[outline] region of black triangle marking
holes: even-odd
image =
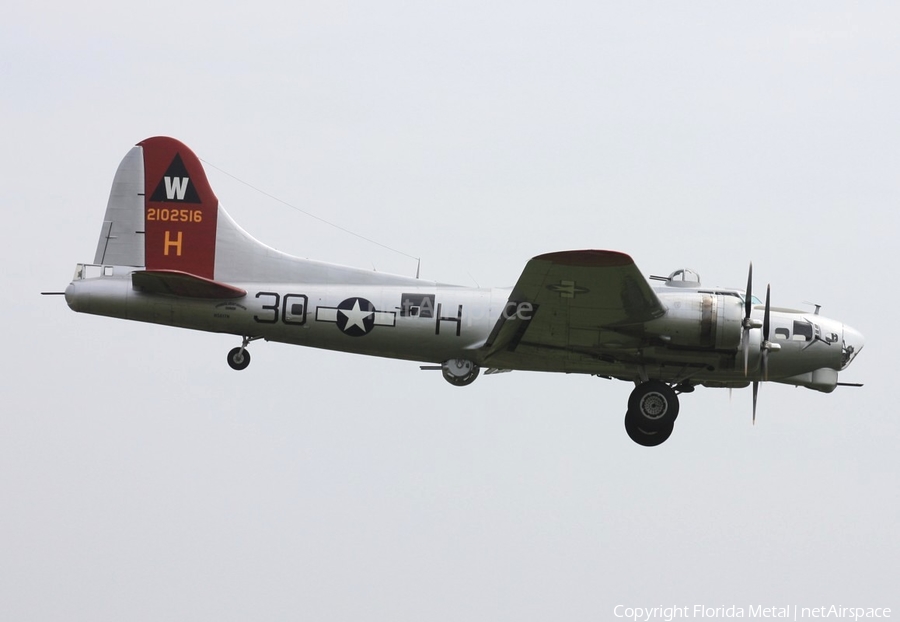
[[[193,183],[179,153],[177,153],[150,198],[151,202],[174,202],[199,204],[201,201]]]

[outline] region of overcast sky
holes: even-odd
[[[6,341],[0,413],[0,618],[7,620],[608,620],[616,605],[768,605],[893,607],[900,616],[900,479],[895,285],[900,157],[900,10],[895,3],[761,3],[443,2],[203,3],[12,2],[0,21],[0,177],[3,331]],[[63,291],[77,263],[92,261],[114,171],[132,144],[159,133],[181,139],[206,161],[291,204],[422,260],[422,277],[463,285],[512,286],[529,258],[549,251],[598,247],[628,252],[647,276],[690,266],[710,285],[743,287],[751,259],[758,289],[771,282],[774,305],[798,307],[809,301],[866,335],[866,348],[841,380],[867,384],[828,395],[779,385],[762,385],[757,426],[751,426],[751,392],[704,389],[682,397],[679,422],[669,442],[652,450],[631,443],[622,425],[629,385],[596,378],[519,372],[483,378],[461,390],[413,364],[254,342],[252,366],[234,373],[224,359],[237,338],[80,315],[39,291]],[[255,237],[281,250],[318,259],[413,275],[416,261],[337,231],[208,168],[220,203]]]

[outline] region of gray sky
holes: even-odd
[[[614,605],[771,605],[899,607],[898,416],[892,412],[898,299],[889,281],[895,260],[900,154],[900,9],[893,3],[514,3],[488,8],[483,2],[255,3],[244,6],[160,1],[137,6],[120,3],[12,3],[0,21],[3,94],[0,98],[3,321],[7,343],[0,432],[0,618],[12,620],[612,620]],[[627,439],[622,424],[629,385],[594,378],[521,372],[485,378],[462,390],[411,364],[257,342],[249,370],[236,374],[224,362],[235,338],[78,315],[40,290],[63,290],[79,260],[91,262],[114,171],[131,145],[157,133],[178,137],[209,162],[299,207],[422,259],[422,277],[461,284],[512,286],[530,256],[563,249],[606,248],[628,252],[646,275],[692,266],[709,285],[743,286],[751,259],[759,289],[771,282],[775,305],[797,306],[809,300],[866,334],[867,347],[842,379],[867,385],[830,394],[763,384],[758,424],[751,428],[751,391],[700,390],[684,397],[677,429],[665,446],[646,450]],[[283,251],[325,260],[414,275],[416,262],[333,230],[208,168],[221,203],[251,234]]]

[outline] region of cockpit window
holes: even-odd
[[[789,329],[781,327],[783,328],[776,328],[774,332],[775,332],[775,339],[780,340],[786,340],[790,339],[790,333]]]

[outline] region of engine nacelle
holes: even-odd
[[[734,350],[740,347],[742,332],[743,304],[739,296],[728,293],[724,294],[696,292],[686,292],[675,294],[666,294],[663,300],[667,307],[665,316],[647,324],[647,333],[658,337],[667,343],[677,346],[719,350]]]

